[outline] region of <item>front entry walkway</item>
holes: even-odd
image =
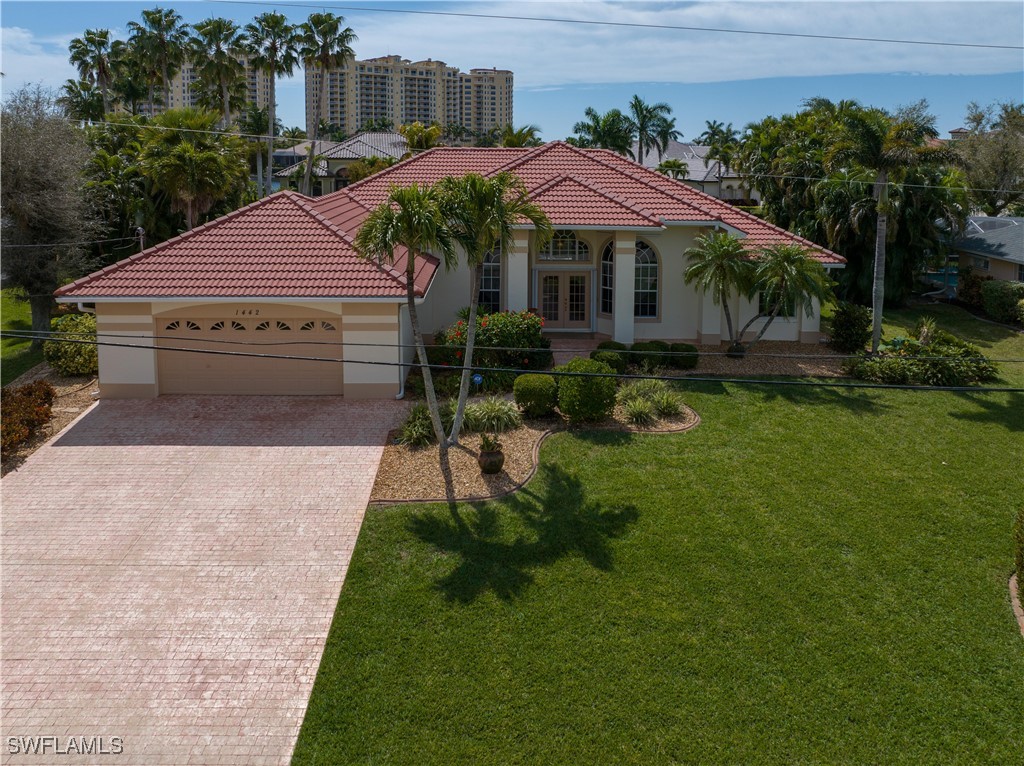
[[[330,397],[183,397],[102,401],[3,480],[1,633],[3,652],[2,703],[4,763],[288,764],[387,435],[407,406],[393,401],[365,403]],[[11,738],[55,737],[58,749],[95,737],[110,751],[113,738],[120,737],[121,756],[56,755],[52,746],[41,756],[11,755]]]

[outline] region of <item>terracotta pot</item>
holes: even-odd
[[[505,457],[502,451],[481,451],[477,459],[481,469],[482,474],[495,474],[501,471]]]

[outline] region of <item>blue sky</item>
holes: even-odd
[[[588,105],[601,110],[624,106],[632,94],[671,104],[685,138],[694,138],[712,118],[740,126],[765,116],[794,110],[808,97],[849,98],[888,108],[927,98],[943,132],[960,126],[967,102],[1024,101],[1024,56],[1021,51],[800,39],[657,29],[646,29],[337,10],[360,37],[354,48],[360,58],[396,53],[412,59],[432,57],[463,69],[494,66],[516,72],[515,123],[536,123],[548,139],[565,138]],[[923,1],[874,3],[839,0],[808,2],[510,2],[384,3],[361,0],[358,7],[424,10],[793,32],[1024,46],[1024,3]],[[29,81],[58,87],[75,73],[67,62],[67,42],[88,27],[109,28],[122,37],[128,20],[137,20],[142,9],[160,5],[177,9],[188,23],[219,14],[246,23],[258,14],[275,8],[299,23],[311,12],[331,5],[296,7],[265,2],[4,2],[0,2],[0,64],[5,92]],[[279,113],[287,126],[304,124],[302,74],[279,82]]]

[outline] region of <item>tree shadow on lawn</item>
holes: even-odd
[[[415,516],[409,521],[409,530],[421,540],[444,553],[457,555],[460,559],[453,571],[439,580],[436,586],[448,600],[468,604],[489,590],[505,602],[516,598],[534,581],[532,570],[570,556],[579,556],[601,571],[613,570],[613,554],[609,541],[622,536],[639,515],[635,505],[608,506],[586,498],[582,482],[556,466],[541,466],[541,480],[530,484],[541,488],[540,493],[527,487],[499,502],[474,503],[472,514],[463,514],[456,506],[449,506],[448,518],[439,513]],[[516,514],[527,529],[511,541],[502,530],[499,513]]]
[[[768,401],[781,399],[793,405],[832,405],[842,407],[854,414],[869,414],[880,415],[892,409],[891,405],[882,402],[879,394],[863,390],[825,387],[821,386],[789,385],[759,385],[756,390]]]
[[[979,423],[990,423],[1002,426],[1011,432],[1019,432],[1024,431],[1024,394],[1018,393],[1010,393],[1003,398],[998,394],[977,394],[968,392],[958,394],[958,398],[974,404],[978,409],[973,412],[950,412],[951,416],[957,419]]]

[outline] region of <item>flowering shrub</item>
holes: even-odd
[[[550,341],[542,336],[544,319],[528,311],[514,312],[507,311],[478,316],[473,365],[481,368],[546,369],[551,363]],[[438,357],[444,356],[453,365],[462,364],[468,331],[468,322],[464,319],[459,319],[440,334],[437,340],[440,347]],[[528,351],[517,351],[508,349],[536,349]]]

